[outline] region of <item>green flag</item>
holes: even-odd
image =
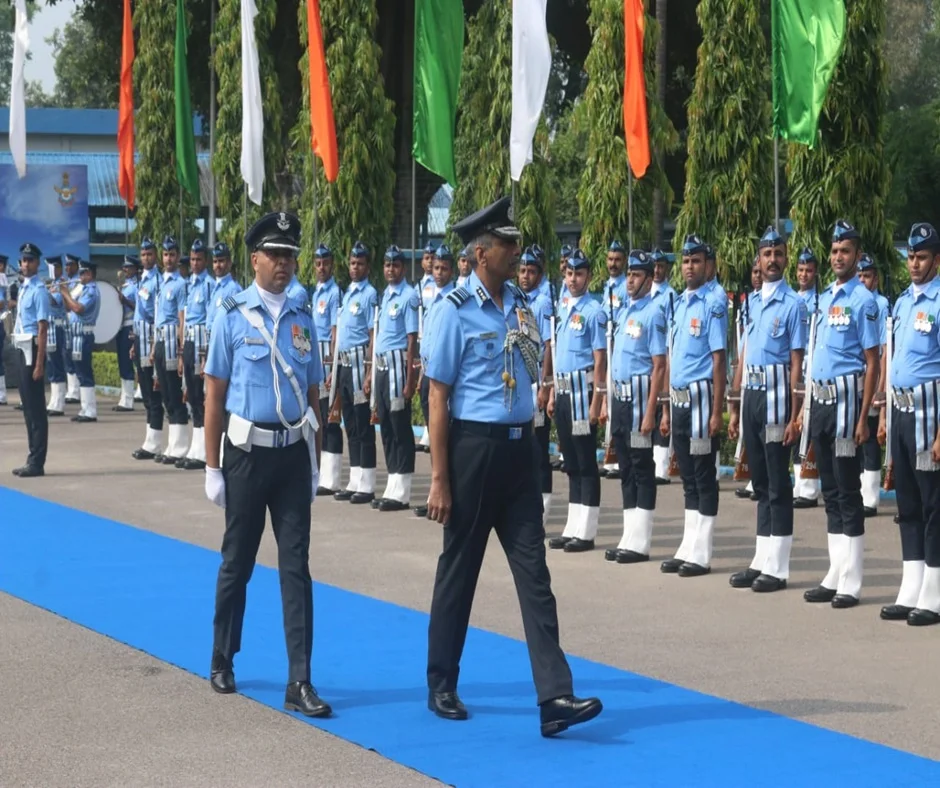
[[[830,82],[840,55],[845,31],[846,14],[843,0],[772,0],[772,48],[773,120],[775,136],[813,147],[817,138],[819,117],[823,107]]]
[[[464,36],[463,0],[416,0],[415,23],[413,145],[412,150],[415,160],[427,169],[442,177],[452,186],[456,185],[454,146],[456,111]]]
[[[180,183],[198,202],[200,198],[199,187],[199,176],[196,155],[187,64],[187,40],[188,36],[184,8],[184,0],[177,0],[177,9],[174,69],[176,153],[178,178]]]

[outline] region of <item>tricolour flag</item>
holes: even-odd
[[[650,164],[650,151],[644,57],[644,33],[645,13],[644,0],[625,0],[624,15],[625,47],[624,105],[623,109],[625,137],[629,164],[636,178],[643,178]]]
[[[26,175],[26,134],[25,111],[25,90],[24,67],[29,44],[28,20],[26,8],[26,0],[14,0],[15,10],[14,45],[10,98],[9,127],[9,143],[15,167],[20,178]]]
[[[120,75],[119,117],[118,130],[119,165],[118,190],[129,209],[133,209],[135,204],[135,174],[134,151],[135,146],[134,123],[134,106],[132,73],[135,54],[131,6],[131,0],[124,0],[121,68]]]
[[[510,137],[510,173],[513,181],[518,181],[526,164],[532,161],[534,137],[542,110],[551,68],[551,53],[546,24],[546,12],[547,0],[512,0],[512,107]]]
[[[265,173],[263,140],[264,128],[259,59],[254,26],[254,20],[258,13],[255,0],[241,0],[241,54],[242,100],[242,138],[240,168],[243,179],[247,186],[248,197],[257,205],[261,205]]]
[[[309,97],[311,121],[311,142],[313,151],[323,162],[325,176],[328,182],[335,182],[338,176],[339,164],[338,149],[330,87],[327,69],[318,0],[307,0],[309,89]]]

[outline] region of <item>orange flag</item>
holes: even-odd
[[[640,179],[645,175],[650,163],[650,150],[644,64],[644,35],[645,5],[644,0],[625,0],[624,14],[625,66],[624,97],[624,121],[625,137],[629,163],[636,178]]]
[[[134,107],[132,73],[134,57],[134,42],[130,0],[124,0],[121,73],[120,79],[118,143],[119,153],[119,165],[118,188],[120,196],[124,199],[129,209],[133,209],[135,204],[134,125]]]
[[[307,0],[308,20],[308,53],[310,88],[310,105],[312,144],[313,153],[321,158],[327,180],[334,183],[338,175],[339,163],[338,150],[329,81],[326,64],[319,9],[319,0]]]

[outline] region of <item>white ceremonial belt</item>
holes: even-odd
[[[292,445],[305,438],[306,419],[299,424],[286,429],[272,430],[261,428],[252,422],[234,414],[230,414],[229,423],[226,434],[230,441],[236,446],[243,449],[250,447],[273,448],[284,448]]]
[[[571,393],[572,389],[572,379],[577,376],[581,375],[583,371],[568,373],[558,373],[555,377],[556,394],[564,394]],[[593,371],[587,371],[585,374],[585,384],[589,386],[593,385],[594,379]]]
[[[65,327],[68,321],[65,317],[55,317],[52,321],[53,327]]]
[[[199,335],[206,331],[206,324],[189,324],[184,327],[184,340],[189,341],[196,342]]]
[[[364,344],[345,351],[339,351],[337,355],[340,365],[348,367],[354,366],[356,363],[356,350],[362,350],[364,354],[368,344]]]
[[[125,318],[122,323],[122,327],[133,327],[134,323],[133,317],[129,318]]]
[[[81,333],[86,335],[90,334],[94,334],[95,326],[86,324],[81,324]],[[72,333],[75,333],[74,329]]]
[[[155,336],[159,339],[164,339],[168,336],[170,331],[175,335],[177,331],[177,326],[172,324],[167,325],[155,327]]]
[[[670,397],[672,404],[678,407],[690,407],[691,403],[691,394],[689,388],[683,388],[679,389],[672,387],[670,389]]]
[[[617,381],[612,381],[613,395],[616,399],[623,401],[627,401],[631,400],[633,395],[631,382]]]
[[[911,389],[892,387],[892,400],[895,407],[902,412],[909,413],[913,413],[915,408],[914,395]]]

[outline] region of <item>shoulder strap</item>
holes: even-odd
[[[468,302],[471,297],[470,292],[463,286],[452,291],[446,296],[447,300],[459,308],[467,302]]]

